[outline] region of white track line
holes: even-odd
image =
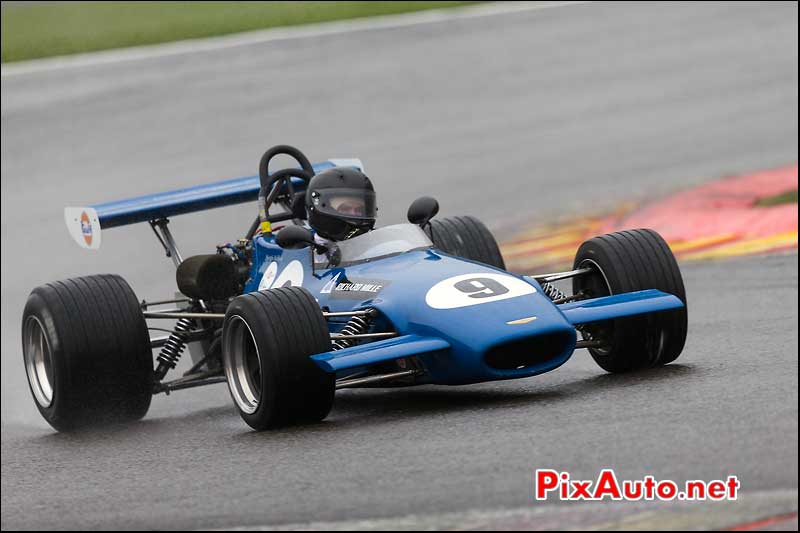
[[[587,1],[556,1],[552,2],[497,2],[468,6],[421,11],[395,15],[379,16],[253,31],[215,37],[185,40],[167,43],[40,59],[1,65],[1,78],[78,68],[93,67],[135,61],[226,49],[270,42],[382,29],[398,28],[456,20],[461,20],[519,12],[539,10],[585,3]]]

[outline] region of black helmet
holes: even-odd
[[[305,196],[309,224],[322,237],[334,240],[344,240],[366,232],[373,228],[376,218],[376,206],[374,189],[369,178],[356,168],[350,167],[336,167],[322,171],[310,180]]]

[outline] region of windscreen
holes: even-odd
[[[426,233],[418,226],[406,223],[383,227],[350,239],[336,243],[338,250],[335,254],[337,261],[333,264],[326,265],[323,260],[323,266],[345,266],[415,250],[429,248],[433,245]]]

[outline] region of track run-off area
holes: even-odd
[[[729,176],[641,205],[631,202],[624,202],[609,213],[566,217],[561,220],[526,229],[503,243],[502,250],[509,269],[521,272],[538,272],[569,267],[580,243],[596,235],[633,228],[651,228],[659,232],[668,242],[673,252],[683,262],[789,251],[798,249],[798,213],[797,206],[798,166],[793,165],[740,176]],[[782,201],[783,196],[789,196],[794,191],[794,200]]]

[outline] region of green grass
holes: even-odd
[[[754,204],[758,207],[768,207],[785,204],[798,203],[798,189],[793,189],[777,195],[760,199]]]
[[[473,2],[443,1],[379,1],[373,2],[351,1],[316,2],[210,2],[196,1],[138,2],[125,1],[121,2],[2,2],[2,62],[6,62],[195,38],[205,37],[273,27],[397,13],[461,5]]]

